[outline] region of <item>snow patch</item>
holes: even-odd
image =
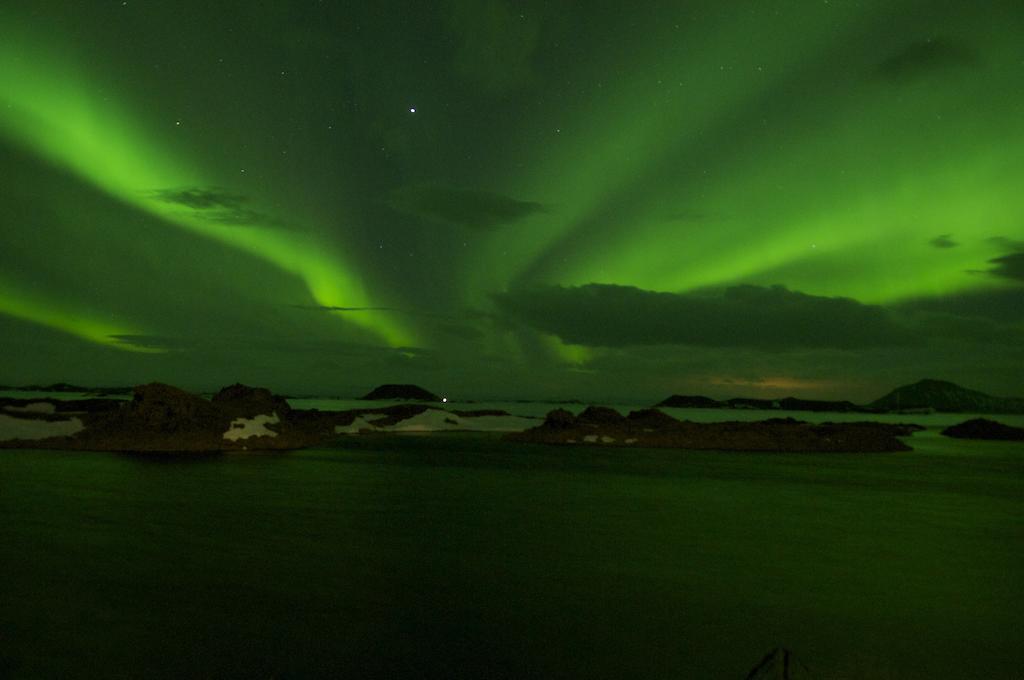
[[[84,425],[79,418],[72,418],[68,420],[50,421],[20,418],[0,413],[0,440],[22,439],[27,440],[37,440],[55,437],[72,435],[84,429]]]
[[[504,432],[517,432],[532,428],[537,424],[536,419],[517,416],[476,416],[462,417],[452,412],[438,409],[429,409],[389,426],[377,426],[374,422],[386,417],[385,415],[371,414],[356,417],[351,425],[345,426],[335,426],[335,432],[339,434],[352,434],[367,429],[379,432],[394,432],[401,433],[449,431]]]
[[[16,413],[35,413],[52,414],[56,412],[56,409],[54,404],[46,402],[35,402],[22,406],[17,406],[9,405],[4,407],[4,410]]]
[[[335,426],[335,434],[357,434],[362,430],[368,430],[379,431],[383,429],[374,425],[362,416],[356,416],[352,423],[346,426]],[[381,418],[375,418],[379,420]]]
[[[276,424],[281,421],[275,411],[272,415],[258,415],[251,419],[242,417],[232,420],[228,431],[224,433],[223,438],[233,441],[259,436],[266,436],[275,437],[279,435],[265,426],[268,424]]]

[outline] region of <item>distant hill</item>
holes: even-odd
[[[655,405],[655,408],[660,407],[683,408],[721,408],[725,406],[723,402],[718,401],[705,396],[673,395]]]
[[[779,400],[779,407],[784,410],[826,412],[866,412],[868,409],[858,406],[847,400],[839,401],[809,400],[792,397],[789,397]]]
[[[11,391],[22,391],[43,392],[66,393],[102,394],[105,395],[126,395],[132,393],[133,388],[128,386],[106,387],[91,387],[76,385],[65,383],[55,383],[47,385],[34,385],[12,386],[0,387],[0,389]]]
[[[860,407],[848,401],[832,401],[808,400],[791,397],[778,400],[747,398],[735,398],[724,401],[718,401],[705,396],[673,395],[655,405],[654,407],[722,409],[746,409],[808,411],[827,412],[869,412],[868,408]]]
[[[995,397],[975,390],[968,389],[947,381],[925,379],[913,384],[899,387],[883,397],[871,403],[869,407],[885,410],[930,409],[941,412],[981,413],[998,414],[1024,414],[1024,399]]]
[[[362,397],[363,400],[403,400],[432,401],[437,402],[441,401],[441,397],[428,391],[423,388],[416,385],[406,384],[386,384],[377,387],[367,394]]]

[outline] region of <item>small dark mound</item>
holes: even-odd
[[[622,423],[625,419],[619,412],[609,407],[597,406],[589,406],[576,417],[576,422],[580,424],[593,425],[603,425],[618,424]]]
[[[969,420],[944,429],[941,434],[948,437],[968,439],[1024,441],[1024,428],[1019,428],[983,418]]]
[[[223,388],[212,397],[211,401],[217,408],[233,417],[253,417],[257,415],[276,413],[283,418],[291,409],[286,400],[281,397],[273,395],[268,389],[251,387],[237,383]]]
[[[361,398],[364,400],[402,400],[433,401],[437,402],[442,401],[440,397],[416,385],[406,384],[386,384],[377,387]]]
[[[657,430],[677,425],[679,421],[657,409],[651,408],[632,411],[628,414],[627,419],[631,425]]]
[[[554,429],[567,429],[575,426],[576,422],[575,416],[569,411],[565,409],[554,409],[547,414],[542,427]]]
[[[723,403],[704,396],[673,395],[660,402],[654,406],[658,407],[687,408],[718,408],[722,407]]]
[[[864,410],[849,401],[826,401],[801,399],[793,397],[788,397],[779,400],[779,407],[784,410],[797,411],[828,412],[854,412]]]

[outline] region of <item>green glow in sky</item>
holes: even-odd
[[[363,307],[372,305],[357,273],[339,252],[302,234],[290,233],[278,228],[240,222],[220,224],[207,218],[205,209],[160,200],[163,192],[211,186],[209,180],[172,154],[163,151],[157,140],[152,140],[130,114],[105,97],[94,94],[96,88],[87,73],[81,73],[72,59],[56,60],[50,53],[8,41],[0,50],[0,87],[4,105],[0,110],[0,125],[12,139],[30,147],[51,161],[69,169],[108,193],[179,226],[249,253],[301,278],[316,303],[325,307]],[[392,347],[413,344],[411,333],[389,318],[353,316],[349,320],[364,325]],[[51,319],[53,315],[40,315],[36,320]]]
[[[90,7],[9,0],[0,10],[0,168],[11,190],[0,196],[0,259],[9,342],[32,348],[33,358],[0,370],[0,383],[32,378],[52,366],[33,333],[59,331],[60,341],[135,350],[124,365],[96,362],[95,375],[199,382],[247,377],[311,392],[397,380],[484,394],[608,394],[619,384],[633,394],[734,385],[801,386],[806,394],[870,390],[927,373],[1005,392],[1022,382],[1024,196],[1024,6],[1015,1],[939,4],[917,0],[841,2],[558,3],[502,0],[296,5],[292,3],[104,3]],[[736,313],[735,298],[752,292],[797,328],[793,309],[830,318],[827,332],[766,347]],[[843,319],[872,318],[886,340],[851,348],[843,339]],[[700,313],[743,339],[722,343],[692,335]],[[628,329],[655,329],[659,349]],[[665,308],[694,318],[646,319]],[[561,321],[578,313],[589,323],[567,330]],[[596,332],[595,318],[624,332]]]

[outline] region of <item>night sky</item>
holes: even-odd
[[[0,11],[0,384],[66,382],[117,385],[159,380],[198,390],[242,380],[288,393],[353,395],[383,382],[413,382],[455,398],[661,398],[672,393],[869,399],[923,377],[948,379],[996,394],[1024,394],[1024,2],[872,0],[577,2],[477,0],[426,2],[199,2],[3,0]]]

